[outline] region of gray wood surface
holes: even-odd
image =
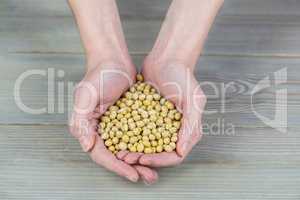
[[[236,136],[206,136],[196,147],[185,163],[178,167],[159,170],[161,177],[159,183],[151,187],[140,184],[132,184],[100,168],[90,161],[86,154],[82,153],[76,141],[67,134],[67,128],[63,126],[1,126],[0,131],[1,184],[0,184],[2,199],[131,199],[242,199],[299,199],[299,190],[300,176],[299,172],[300,138],[296,130],[290,130],[289,135],[279,135],[269,128],[239,129]]]
[[[101,168],[92,162],[85,153],[81,152],[78,142],[69,135],[66,125],[68,112],[59,113],[57,107],[57,99],[62,97],[66,110],[72,99],[71,92],[62,96],[55,94],[55,113],[34,115],[23,112],[16,104],[13,91],[16,79],[24,72],[34,69],[44,70],[53,69],[54,71],[63,70],[66,75],[62,78],[56,77],[56,82],[77,83],[81,79],[84,72],[84,56],[77,29],[66,1],[62,0],[0,0],[0,7],[0,195],[0,200],[33,199],[106,199],[210,199],[300,199],[300,118],[300,75],[299,71],[300,61],[300,0],[227,0],[218,16],[205,45],[203,56],[199,59],[196,74],[201,83],[210,82],[215,84],[218,90],[233,82],[227,89],[225,96],[213,96],[214,92],[210,87],[202,86],[208,97],[207,111],[218,111],[214,114],[205,114],[204,123],[209,126],[205,128],[203,138],[183,164],[174,168],[160,169],[160,182],[150,187],[142,184],[132,184]],[[134,61],[139,68],[144,57],[153,44],[168,6],[172,0],[117,0],[126,37]],[[251,92],[260,80],[268,76],[272,81],[275,71],[287,69],[287,81],[282,85],[268,88],[256,94],[253,100],[254,109],[266,117],[273,118],[275,105],[281,109],[285,109],[284,101],[274,102],[277,89],[287,89],[288,133],[282,133],[277,130],[281,125],[276,123],[273,128],[263,123],[253,112],[250,105]],[[32,76],[22,84],[21,98],[25,104],[33,108],[39,108],[47,105],[47,80],[40,76]],[[234,127],[234,132],[229,134],[218,132],[218,129],[227,129],[231,123]],[[222,99],[225,99],[225,110],[222,112]],[[218,122],[225,123],[225,128]]]

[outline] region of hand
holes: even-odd
[[[116,158],[105,146],[103,141],[97,131],[98,120],[108,107],[114,103],[129,87],[134,81],[136,73],[134,67],[124,67],[121,63],[113,62],[109,62],[97,64],[94,61],[95,67],[88,67],[88,71],[82,81],[78,85],[75,91],[74,111],[70,121],[70,131],[72,135],[78,139],[84,151],[88,152],[93,161],[109,170],[114,172],[121,176],[125,177],[131,181],[136,182],[141,175],[145,182],[150,184],[156,181],[158,177],[157,173],[153,170],[149,168],[137,165],[130,166],[130,165]]]
[[[193,70],[182,64],[175,61],[163,64],[156,64],[156,66],[148,65],[144,66],[143,73],[146,81],[148,81],[156,87],[162,95],[173,102],[178,110],[182,112],[182,124],[178,134],[178,139],[176,147],[176,152],[145,155],[141,156],[138,162],[143,165],[155,167],[161,167],[172,166],[180,164],[202,137],[202,128],[201,121],[206,102],[206,98],[192,71]]]
[[[201,118],[206,102],[206,98],[193,74],[192,70],[182,64],[178,64],[176,61],[164,64],[156,64],[152,65],[146,64],[143,69],[143,73],[145,80],[157,88],[162,95],[173,102],[178,110],[182,112],[183,115],[181,128],[178,134],[178,139],[176,148],[176,152],[169,153],[165,152],[156,154],[146,154],[128,153],[121,158],[126,162],[131,164],[136,163],[147,166],[156,167],[163,167],[172,166],[180,164],[201,138],[202,134]]]

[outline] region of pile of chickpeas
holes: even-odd
[[[143,82],[143,76],[139,74],[137,76],[137,82],[113,105],[108,108],[108,109],[100,119],[99,127],[98,131],[104,141],[105,145],[111,152],[115,154],[118,152],[127,150],[131,152],[136,152],[148,154],[150,153],[171,152],[176,149],[177,135],[179,129],[181,125],[181,113],[177,110],[172,102],[160,96],[154,87],[147,83]]]

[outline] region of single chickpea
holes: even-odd
[[[156,151],[157,153],[161,153],[163,150],[163,146],[160,145],[156,147]]]
[[[140,115],[137,115],[133,116],[134,121],[137,122],[141,119]]]
[[[129,148],[129,151],[132,152],[137,152],[137,148],[134,146],[133,146]]]
[[[162,138],[161,133],[157,132],[156,134],[155,132],[155,136],[157,140]]]
[[[133,137],[130,137],[129,142],[132,144],[136,143],[138,140],[139,139],[135,136],[131,136]]]
[[[164,138],[164,140],[163,138],[164,144],[169,144],[170,142],[170,138],[166,137],[168,138]]]
[[[164,144],[163,139],[159,139],[158,141],[158,145],[161,146]]]
[[[144,150],[144,153],[147,154],[151,154],[152,152],[152,148],[148,147],[147,146]]]
[[[156,153],[156,147],[151,147],[152,151],[152,153]]]
[[[160,104],[156,104],[155,106],[155,110],[159,112],[160,110],[161,112],[161,105]]]
[[[170,142],[169,145],[172,149],[172,150],[176,149],[176,145],[175,142]]]
[[[126,101],[126,105],[129,106],[133,105],[134,101],[133,103],[133,100],[129,99]]]
[[[106,123],[104,122],[100,122],[99,125],[100,128],[104,129],[106,125]]]
[[[148,106],[152,103],[148,100],[143,100],[143,104],[144,106]]]
[[[128,122],[128,119],[131,119],[131,113],[127,113],[126,112],[125,117],[127,120]]]
[[[181,118],[181,113],[177,112],[176,112],[174,116],[174,117],[176,120],[180,120]]]
[[[115,151],[115,147],[113,146],[109,146],[108,150],[109,149],[112,153],[113,152]]]
[[[165,151],[168,152],[172,152],[173,150],[171,146],[169,145],[165,145],[164,148]]]
[[[125,117],[122,115],[124,114],[119,113],[118,115],[117,113],[117,119],[120,120]]]
[[[144,127],[145,123],[142,121],[136,121],[136,123],[137,127],[141,127],[139,128]]]
[[[151,145],[152,147],[156,147],[158,144],[158,142],[154,140],[152,142],[151,140]]]
[[[111,139],[109,139],[105,141],[105,145],[108,147],[112,145],[113,144]]]
[[[172,129],[172,124],[170,123],[166,123],[165,126],[166,129],[170,131],[171,127]]]
[[[181,125],[179,121],[174,121],[173,124],[174,127],[178,129],[179,129]]]
[[[145,147],[150,147],[151,145],[152,144],[148,141],[144,141],[142,142]]]
[[[116,134],[115,132],[110,131],[109,133],[109,137],[112,138],[114,138]]]
[[[145,136],[147,136],[151,134],[151,133],[150,129],[146,128],[144,128],[143,131],[142,135],[143,134]]]
[[[151,133],[148,137],[150,141],[151,140],[152,141],[156,139],[156,137],[152,134]]]
[[[153,99],[153,95],[148,94],[146,97],[146,101],[147,100],[151,102]]]
[[[118,131],[115,132],[115,136],[118,138],[122,138],[123,134],[123,132],[118,130]]]
[[[132,86],[133,87],[130,87],[129,91],[133,93],[137,92],[136,91],[136,88]]]
[[[161,98],[160,100],[160,104],[163,105],[165,104],[166,100],[165,98]]]
[[[173,135],[171,138],[172,143],[173,142],[177,142],[178,138],[176,135]]]
[[[144,145],[140,143],[138,143],[136,147],[138,153],[139,152],[140,153],[144,151]]]
[[[174,109],[174,104],[172,102],[168,101],[166,101],[165,104],[168,109]]]
[[[119,145],[118,145],[120,150],[123,151],[127,149],[127,144],[123,142],[120,142]]]
[[[138,92],[137,94],[136,92],[132,94],[132,99],[137,100],[139,97]]]
[[[161,134],[163,138],[171,137],[170,136],[170,132],[166,130],[164,130]]]
[[[123,124],[122,129],[121,127],[122,131],[127,132],[128,130],[128,125],[127,124]]]
[[[109,116],[111,120],[115,119],[117,116],[117,112],[115,111],[111,111]]]
[[[160,95],[158,94],[153,94],[153,96],[154,100],[159,101],[160,99]]]
[[[144,94],[140,94],[139,96],[139,100],[143,101],[144,99],[145,101],[146,95]]]
[[[142,141],[149,141],[149,137],[147,136],[142,136]]]
[[[102,116],[101,118],[101,122],[102,121],[106,123],[110,122],[110,118],[106,116]]]
[[[126,134],[130,137],[134,136],[134,132],[132,131],[127,131],[127,133]]]
[[[102,135],[101,133],[101,137],[104,141],[105,140],[109,138],[109,134],[107,133],[103,133]]]
[[[136,77],[137,80],[141,82],[144,80],[143,76],[141,74],[137,74]]]
[[[135,135],[139,135],[141,131],[141,129],[137,127],[133,129],[134,136]]]
[[[119,138],[115,137],[113,138],[112,139],[112,143],[115,144],[119,143]]]
[[[130,138],[129,137],[128,135],[124,135],[122,136],[122,140],[124,143],[128,143]]]

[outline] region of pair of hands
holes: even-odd
[[[101,137],[98,135],[97,128],[99,118],[109,106],[114,104],[119,98],[135,81],[136,72],[135,67],[131,64],[126,64],[119,62],[111,61],[109,62],[99,62],[93,66],[89,66],[87,71],[83,79],[78,85],[74,93],[75,97],[74,110],[69,125],[70,131],[74,137],[78,139],[82,147],[83,151],[88,152],[93,161],[109,170],[114,172],[121,176],[125,177],[133,182],[137,182],[140,177],[147,183],[151,184],[157,181],[158,173],[152,168],[174,166],[180,164],[186,157],[193,147],[200,139],[202,135],[201,117],[206,102],[206,98],[193,74],[192,70],[183,64],[171,61],[163,63],[155,63],[155,61],[145,62],[142,73],[146,81],[153,85],[163,96],[171,100],[183,114],[182,123],[178,136],[176,152],[166,153],[148,154],[125,152],[119,152],[116,156],[107,150]]]

